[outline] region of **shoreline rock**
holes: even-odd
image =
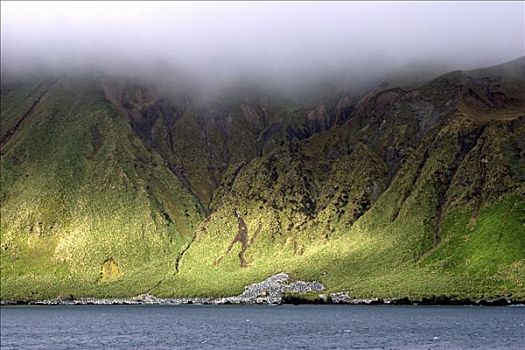
[[[324,285],[316,281],[312,282],[298,281],[289,282],[290,276],[285,273],[279,273],[268,278],[261,282],[246,286],[243,292],[236,296],[217,298],[198,297],[190,298],[159,298],[148,293],[131,298],[106,298],[102,299],[89,297],[77,298],[70,296],[38,301],[30,300],[1,300],[0,305],[129,305],[187,305],[191,304],[210,305],[245,304],[249,305],[260,304],[273,304],[277,305],[286,304],[333,304],[356,305],[463,305],[486,306],[525,306],[525,301],[519,300],[514,300],[510,297],[503,297],[491,299],[472,299],[466,298],[460,299],[450,296],[441,296],[425,297],[418,299],[411,299],[407,297],[399,298],[371,298],[367,299],[350,297],[346,292],[341,292],[326,294],[319,294],[326,289]]]
[[[424,297],[417,299],[411,299],[407,297],[397,298],[375,298],[365,299],[353,298],[344,292],[330,294],[331,299],[333,304],[371,305],[455,305],[490,306],[500,306],[521,305],[525,305],[525,301],[521,300],[515,300],[510,297],[502,297],[490,299],[481,299],[459,298],[452,296],[444,296],[446,295],[428,297]]]
[[[131,298],[108,298],[104,299],[94,298],[75,298],[71,296],[38,301],[1,301],[0,305],[17,305],[21,304],[36,305],[170,305],[193,304],[210,304],[214,305],[235,304],[282,304],[284,293],[317,293],[321,292],[326,288],[321,283],[315,282],[295,281],[288,283],[290,276],[285,273],[279,273],[268,278],[261,282],[246,286],[244,292],[237,296],[217,298],[195,297],[197,298],[159,298],[147,293]]]

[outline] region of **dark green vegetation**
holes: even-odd
[[[221,296],[241,293],[243,286],[284,270],[303,280],[319,280],[331,291],[346,291],[354,297],[418,297],[438,295],[477,298],[509,297],[525,300],[525,58],[480,70],[450,72],[414,89],[381,88],[363,95],[327,94],[315,102],[298,103],[248,89],[203,97],[173,86],[155,85],[121,78],[12,79],[1,81],[1,299],[38,299],[65,296],[124,297],[148,292],[158,296]]]

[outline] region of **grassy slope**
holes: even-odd
[[[2,298],[48,297],[71,292],[77,295],[136,294],[150,288],[165,274],[174,273],[174,260],[181,250],[191,239],[194,228],[202,218],[194,202],[159,156],[146,150],[141,142],[131,134],[129,127],[92,83],[65,82],[60,86],[54,85],[23,126],[2,150],[2,205],[1,258]],[[110,257],[115,258],[121,275],[116,283],[100,281],[103,262]],[[34,99],[33,86],[18,92]],[[2,108],[2,118],[12,112],[9,108]],[[149,266],[161,267],[153,275]]]
[[[49,91],[12,137],[2,144],[1,299],[45,298],[71,294],[78,296],[131,296],[148,291],[160,296],[215,296],[241,293],[243,286],[283,270],[294,274],[296,278],[321,280],[331,291],[345,290],[357,297],[377,297],[445,295],[488,297],[511,294],[518,299],[525,299],[525,169],[523,164],[525,120],[472,120],[472,111],[480,110],[476,101],[446,117],[440,126],[421,139],[414,138],[418,131],[414,124],[428,108],[428,98],[445,105],[450,91],[443,83],[454,85],[455,81],[446,79],[427,84],[421,91],[426,97],[410,95],[400,102],[392,95],[365,100],[350,123],[300,142],[271,147],[263,156],[246,162],[236,156],[245,151],[254,155],[256,144],[246,145],[239,134],[232,139],[210,129],[207,137],[184,138],[188,130],[203,127],[196,115],[198,108],[188,109],[179,119],[180,130],[172,130],[177,144],[195,157],[184,159],[195,174],[189,176],[199,197],[210,199],[205,183],[211,166],[219,162],[222,152],[204,150],[208,140],[229,140],[232,158],[217,191],[213,212],[205,221],[194,199],[168,167],[168,162],[135,134],[126,119],[105,99],[103,91],[93,82],[64,81],[61,85],[29,84],[2,91],[2,132],[18,122],[15,116],[25,113],[47,87]],[[233,242],[238,230],[234,211],[239,211],[248,228],[248,248],[243,252],[239,243]],[[402,155],[402,166],[391,181],[392,148]],[[152,130],[154,137],[167,127],[159,118]],[[180,261],[179,272],[175,274],[175,260],[196,236]],[[508,111],[482,107],[487,116]],[[169,149],[159,135],[161,154]],[[513,119],[523,106],[513,104]],[[118,268],[103,263],[112,256]],[[241,252],[248,265],[241,268]],[[249,120],[239,120],[241,130]],[[231,116],[239,119],[241,109]],[[231,253],[225,253],[233,241]],[[521,80],[516,90],[521,94]],[[209,158],[200,165],[199,158]]]
[[[475,154],[482,144],[474,146],[453,176],[446,196],[449,203],[440,220],[440,241],[435,243],[435,216],[439,186],[435,179],[447,163],[454,163],[455,144],[444,140],[457,137],[458,125],[453,120],[449,125],[420,146],[388,189],[367,212],[351,227],[326,213],[334,205],[328,205],[320,213],[330,225],[301,225],[296,228],[289,228],[286,214],[272,208],[276,204],[259,198],[250,192],[244,198],[248,203],[239,203],[239,194],[251,187],[252,178],[246,179],[245,188],[233,196],[230,202],[213,214],[182,262],[181,273],[168,283],[163,283],[154,291],[162,295],[180,294],[191,295],[221,295],[238,293],[243,285],[278,271],[293,272],[297,278],[321,280],[331,291],[345,290],[357,297],[417,297],[443,294],[477,298],[511,295],[519,299],[525,298],[525,207],[523,182],[511,181],[507,189],[494,189],[493,185],[503,182],[505,174],[487,174],[480,190],[467,176],[478,177],[472,173],[473,162],[480,162],[480,157]],[[216,260],[224,254],[237,229],[233,212],[239,209],[248,225],[250,238],[262,222],[262,229],[253,245],[247,250],[248,267],[239,268],[240,244],[217,265]],[[492,159],[500,158],[497,166],[504,167],[516,161],[500,147],[499,152],[492,149],[524,135],[523,125],[513,133],[493,135],[489,133],[501,125],[486,127],[487,136],[483,147],[490,150]],[[352,172],[352,168],[370,170],[373,166],[358,162],[370,156],[364,153],[354,159],[342,158],[349,171],[346,178],[335,172],[325,180],[325,188],[316,188],[321,191],[354,183],[356,179],[366,179],[366,175]],[[481,195],[486,196],[481,208],[477,209],[476,198]],[[417,166],[422,160],[426,149],[428,156],[418,173]],[[285,154],[278,158],[294,167]],[[297,184],[298,178],[281,180]],[[291,172],[290,168],[284,167],[282,172]],[[268,199],[280,195],[269,193]],[[300,218],[294,218],[291,222],[301,222]],[[392,212],[399,212],[394,220]],[[474,127],[469,121],[460,121]],[[299,188],[294,193],[303,193]],[[284,206],[293,208],[293,203]],[[262,190],[256,187],[254,193]],[[262,171],[261,177],[268,176]]]

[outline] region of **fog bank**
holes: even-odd
[[[22,72],[35,69],[58,73],[97,70],[114,74],[156,74],[170,78],[168,72],[181,72],[211,86],[217,86],[244,78],[282,86],[293,86],[320,79],[364,79],[404,67],[438,65],[453,69],[466,69],[499,63],[525,55],[525,2],[315,2],[105,2],[1,2],[1,60],[3,72]]]

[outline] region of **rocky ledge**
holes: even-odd
[[[330,293],[330,302],[334,304],[376,305],[377,304],[404,305],[481,305],[494,306],[517,305],[523,305],[524,301],[514,299],[510,296],[506,296],[498,298],[488,299],[481,299],[459,298],[452,296],[440,296],[424,297],[417,299],[411,299],[406,297],[402,298],[384,298],[386,299],[377,298],[363,299],[353,298],[344,292]]]
[[[511,305],[517,305],[524,306],[525,302],[520,300],[516,300],[509,296],[491,299],[481,299],[457,298],[449,296],[442,296],[424,297],[419,299],[399,298],[390,298],[386,299],[376,298],[365,299],[352,297],[345,292],[322,294],[325,289],[324,285],[318,282],[290,281],[290,276],[285,273],[279,273],[268,278],[261,282],[248,285],[241,295],[221,298],[159,298],[147,293],[133,298],[109,298],[105,299],[89,298],[60,297],[53,299],[38,301],[0,301],[0,305],[30,304],[35,305],[169,305],[192,304],[211,304],[215,305],[232,304],[338,304],[365,305],[386,304],[397,305],[492,305],[496,306]]]
[[[320,282],[313,282],[297,281],[289,282],[290,276],[285,273],[279,273],[268,278],[264,281],[247,286],[241,295],[221,298],[159,298],[149,294],[143,294],[133,298],[107,298],[109,299],[87,298],[61,297],[53,299],[38,301],[1,301],[2,305],[13,304],[56,305],[136,305],[145,304],[168,305],[191,304],[281,304],[283,301],[283,296],[288,293],[300,294],[309,293],[317,293],[322,292],[325,288]]]

